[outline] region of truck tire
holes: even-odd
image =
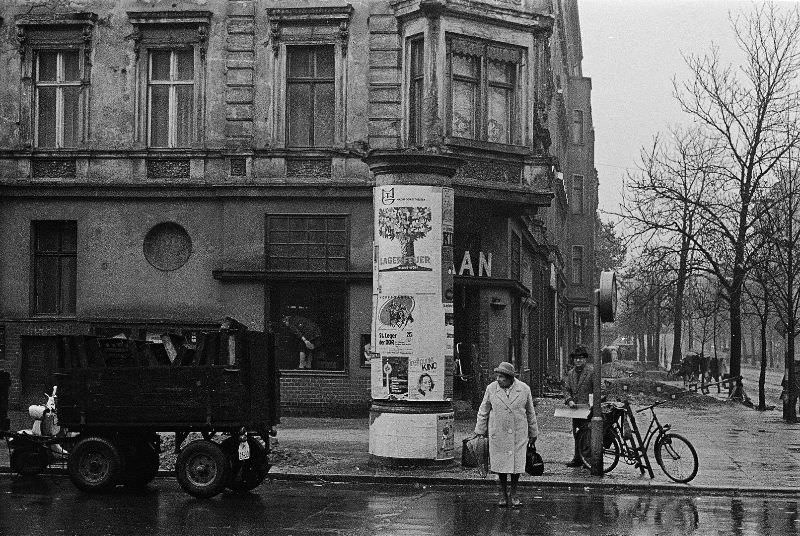
[[[70,478],[77,488],[87,492],[95,492],[107,489],[114,485],[120,473],[122,462],[118,448],[107,438],[96,436],[89,436],[79,440],[68,456],[67,468]]]
[[[222,492],[228,482],[231,472],[230,461],[218,444],[207,440],[197,440],[190,443],[183,448],[177,458],[175,468],[177,480],[183,489],[192,496],[200,498],[210,498]]]
[[[157,475],[160,463],[159,454],[155,445],[148,441],[140,440],[134,442],[131,447],[124,455],[125,464],[125,468],[120,477],[120,483],[128,487],[138,489],[145,488]]]
[[[248,437],[248,442],[250,449],[250,459],[241,461],[238,458],[238,450],[239,440],[235,437],[229,437],[222,442],[221,446],[230,460],[231,468],[231,476],[226,487],[235,492],[245,492],[253,490],[261,484],[266,477],[270,467],[267,453],[265,448],[256,438]]]

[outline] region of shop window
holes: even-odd
[[[329,147],[333,145],[335,100],[334,95],[335,84],[334,75],[334,46],[289,46],[287,50],[287,90],[286,101],[287,147]]]
[[[76,310],[77,254],[77,223],[73,221],[35,221],[33,225],[33,275],[32,296],[34,314],[57,315],[74,315]]]
[[[275,352],[279,368],[286,370],[313,370],[342,371],[346,369],[345,355],[347,327],[346,317],[347,305],[347,286],[343,283],[335,283],[327,282],[309,282],[283,283],[272,287],[270,291],[270,305],[272,326],[276,336]]]
[[[207,11],[184,11],[128,12],[129,19],[134,28],[132,35],[137,71],[137,89],[136,140],[152,148],[167,149],[188,148],[199,144],[204,136],[203,128],[206,50],[211,13]]]
[[[572,140],[572,143],[579,145],[584,143],[584,115],[582,110],[573,110]]]
[[[87,12],[20,15],[16,19],[16,30],[22,62],[20,122],[20,138],[26,144],[45,149],[67,149],[80,147],[84,143],[88,124],[91,64],[90,60],[96,14]]]
[[[583,267],[584,261],[584,246],[576,245],[572,247],[572,283],[576,285],[582,285],[584,281]]]
[[[194,53],[192,49],[180,50],[153,50],[149,51],[148,78],[148,124],[149,146],[154,147],[190,147],[192,139],[192,125],[194,113]]]
[[[449,133],[452,137],[496,143],[511,144],[518,142],[517,107],[517,83],[522,57],[522,50],[480,40],[452,37],[448,39],[449,103]]]
[[[409,39],[409,145],[418,145],[422,143],[422,124],[424,93],[424,42],[421,36]]]
[[[517,281],[521,281],[520,267],[521,251],[521,242],[520,237],[517,233],[512,231],[511,235],[510,256],[510,279]]]
[[[338,215],[274,215],[267,217],[267,266],[268,270],[286,271],[339,272],[348,270],[349,249],[347,217]]]
[[[573,214],[584,214],[584,175],[573,175],[572,180],[572,197],[571,201],[572,211]]]

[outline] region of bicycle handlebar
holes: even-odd
[[[635,413],[638,413],[646,411],[651,409],[662,404],[664,404],[668,402],[667,400],[662,400],[640,409],[635,410]]]

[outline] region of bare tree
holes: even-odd
[[[687,233],[676,226],[705,260],[704,267],[717,278],[725,293],[730,312],[730,372],[733,377],[741,374],[742,294],[746,275],[753,266],[758,249],[757,222],[764,217],[764,210],[756,201],[781,159],[800,142],[800,131],[797,126],[798,106],[795,92],[800,66],[800,10],[793,8],[766,3],[757,5],[753,13],[733,20],[735,36],[744,59],[740,66],[721,65],[717,47],[704,56],[685,56],[692,75],[688,81],[675,84],[675,94],[684,112],[688,114],[719,153],[708,164],[712,177],[711,187],[705,189],[705,195],[693,204],[704,231],[701,235]]]
[[[770,209],[761,225],[764,234],[768,239],[770,255],[763,277],[765,282],[769,287],[770,296],[780,323],[781,331],[786,333],[787,350],[785,356],[786,377],[787,381],[783,412],[784,419],[789,422],[797,422],[796,404],[798,399],[796,370],[794,366],[796,350],[795,339],[800,333],[800,175],[797,168],[798,163],[792,161],[792,156],[790,152],[786,160],[777,170],[778,181],[767,194],[765,203],[769,205]]]
[[[672,272],[672,306],[671,317],[674,333],[672,364],[680,363],[684,312],[684,296],[688,279],[695,268],[697,259],[694,250],[692,237],[702,233],[702,227],[698,224],[697,207],[704,195],[706,187],[710,184],[708,162],[715,158],[716,148],[696,129],[673,129],[665,140],[657,136],[650,148],[642,150],[639,173],[628,174],[621,211],[631,230],[630,236],[642,251],[649,252],[642,257],[649,258],[662,268]]]

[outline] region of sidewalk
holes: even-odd
[[[536,445],[545,462],[545,474],[541,477],[522,476],[523,485],[587,487],[599,486],[625,489],[680,490],[738,492],[765,492],[800,493],[800,425],[787,425],[781,420],[779,411],[758,412],[733,403],[718,403],[702,409],[687,409],[665,406],[657,408],[657,414],[662,423],[671,423],[674,430],[688,438],[694,445],[699,455],[700,469],[696,478],[688,485],[676,484],[669,480],[656,464],[651,448],[649,452],[655,475],[652,480],[622,461],[612,472],[601,478],[591,476],[587,470],[567,468],[563,463],[571,457],[572,445],[569,420],[552,417],[553,410],[560,400],[541,399],[537,409],[541,435]],[[273,442],[273,467],[270,472],[272,478],[309,480],[395,482],[426,484],[494,483],[493,475],[483,480],[475,469],[461,468],[461,440],[472,433],[473,421],[456,421],[456,449],[454,462],[442,467],[387,468],[371,461],[368,453],[369,433],[368,419],[344,419],[284,417]],[[3,444],[0,448],[0,471],[8,466],[8,456]],[[637,414],[637,421],[643,433],[649,421],[648,413]],[[170,470],[173,457],[165,453],[162,457],[162,470]],[[25,414],[15,412],[14,420],[17,425]]]

